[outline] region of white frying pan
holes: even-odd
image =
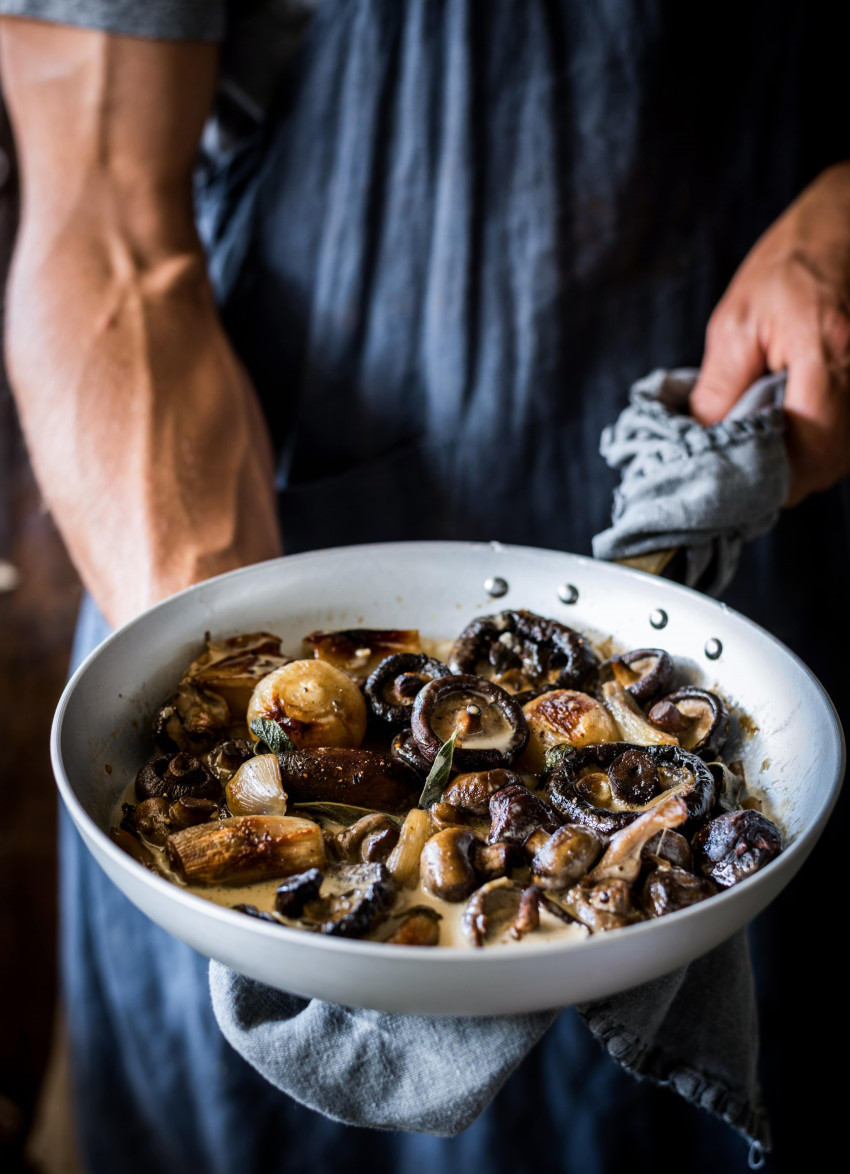
[[[786,648],[751,621],[696,592],[627,568],[542,549],[439,542],[348,547],[284,558],[221,576],[168,599],[111,636],[76,672],[60,700],[52,731],[52,760],[61,795],[89,850],[120,889],[155,922],[201,952],[268,984],[297,993],[351,1005],[414,1013],[486,1014],[528,1011],[602,997],[661,975],[711,949],[761,911],[793,877],[817,841],[838,795],[845,763],[842,732],[830,700],[809,670]],[[107,838],[117,799],[150,752],[148,720],[202,646],[205,630],[218,637],[264,628],[282,636],[284,651],[300,656],[302,636],[319,627],[418,627],[425,637],[452,638],[474,617],[507,608],[526,608],[570,624],[597,642],[612,636],[614,649],[664,646],[690,681],[719,691],[733,707],[733,735],[740,743],[729,757],[742,757],[751,791],[764,796],[767,811],[780,824],[787,845],[781,855],[758,874],[714,898],[669,916],[585,940],[488,947],[482,950],[404,948],[331,938],[267,924],[194,896],[142,868]]]

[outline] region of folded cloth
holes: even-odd
[[[628,558],[670,548],[683,548],[686,554],[684,577],[686,584],[716,595],[730,582],[736,570],[742,543],[770,530],[788,493],[789,472],[783,437],[784,419],[781,407],[785,384],[784,372],[756,381],[721,422],[704,428],[687,414],[689,397],[698,376],[696,369],[658,370],[632,386],[627,408],[602,434],[600,452],[610,467],[622,470],[621,486],[615,491],[612,525],[593,539],[593,556],[607,560]]]
[[[267,1080],[302,1104],[345,1124],[454,1136],[468,1127],[489,1103],[511,1073],[560,1014],[559,1010],[499,1017],[434,1018],[349,1008],[279,992],[211,961],[210,983],[214,1012],[226,1040]],[[620,994],[577,1007],[592,1032],[615,1060],[636,1076],[648,1078],[721,1117],[748,1139],[755,1150],[769,1147],[769,1127],[761,1101],[757,1077],[757,1022],[746,936],[742,931],[708,954],[673,973]]]

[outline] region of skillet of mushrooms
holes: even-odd
[[[607,932],[677,912],[747,879],[782,851],[781,832],[747,793],[740,766],[721,759],[731,730],[727,706],[719,694],[689,684],[664,648],[629,649],[603,662],[583,635],[552,619],[512,609],[473,620],[438,657],[416,630],[361,629],[306,634],[303,656],[286,656],[276,636],[263,631],[208,643],[152,717],[149,757],[126,792],[111,835],[139,864],[245,915],[312,933],[423,947],[464,944],[472,948]]]

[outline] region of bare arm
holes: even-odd
[[[122,622],[157,600],[202,578],[279,553],[269,441],[255,395],[218,322],[192,215],[191,172],[202,126],[212,100],[218,55],[212,45],[148,41],[6,18],[0,28],[0,67],[21,161],[24,212],[7,295],[6,360],[39,485],[85,583],[112,624]]]

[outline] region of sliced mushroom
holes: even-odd
[[[450,675],[450,669],[443,662],[419,653],[407,653],[390,656],[380,662],[365,683],[365,693],[374,714],[383,721],[399,724],[407,724],[410,720],[413,703],[417,694],[429,681]]]
[[[649,720],[665,731],[675,734],[681,746],[707,760],[713,759],[721,753],[728,737],[729,723],[728,711],[720,697],[712,692],[688,686],[669,694],[658,702],[649,712]]]
[[[502,842],[520,847],[538,827],[552,833],[562,824],[558,814],[548,802],[521,784],[511,784],[492,796],[489,805],[491,824],[488,839],[491,844]]]
[[[715,783],[710,771],[702,760],[677,746],[640,746],[620,742],[580,748],[560,762],[548,777],[547,795],[553,807],[567,822],[584,824],[608,836],[625,827],[646,811],[675,794],[683,796],[688,812],[687,833],[700,824],[707,816],[715,801]],[[630,750],[652,760],[662,789],[646,803],[629,803],[617,798],[610,776],[612,765]],[[600,768],[609,771],[608,775],[601,773]]]
[[[305,638],[305,646],[318,659],[324,661],[345,673],[360,687],[383,660],[391,655],[420,653],[422,649],[419,634],[417,630],[351,629],[335,631],[315,631]]]
[[[247,710],[248,724],[257,719],[271,719],[279,724],[298,748],[331,747],[358,748],[363,739],[367,722],[367,709],[361,692],[346,674],[323,661],[313,660],[292,661],[263,678],[253,692]]]
[[[590,680],[597,666],[595,655],[581,635],[563,624],[528,611],[503,611],[496,615],[478,618],[465,628],[454,644],[450,657],[451,668],[455,673],[479,675],[492,680],[511,693],[539,692],[555,688],[579,688]]]
[[[143,801],[136,806],[134,814],[134,826],[136,834],[146,841],[158,847],[163,847],[172,831],[168,800],[161,798],[151,798]]]
[[[688,809],[683,798],[674,795],[646,811],[630,824],[613,835],[601,859],[588,875],[588,881],[593,883],[620,879],[634,884],[640,874],[643,850],[646,844],[658,831],[679,826],[685,822],[688,816]]]
[[[291,816],[242,816],[190,827],[169,836],[166,848],[169,864],[176,874],[188,884],[243,884],[268,877],[292,875],[314,867],[322,868],[327,863],[321,827],[311,821]]]
[[[649,723],[635,701],[617,681],[608,681],[602,687],[605,704],[615,720],[623,739],[637,745],[678,745],[677,738],[672,734],[664,732]]]
[[[411,717],[411,729],[418,748],[426,759],[433,762],[443,744],[456,732],[453,766],[460,771],[487,770],[511,765],[524,749],[528,736],[528,729],[521,709],[514,698],[491,682],[475,676],[457,675],[432,680],[420,691],[415,700]]]
[[[525,704],[523,710],[529,730],[529,741],[520,763],[521,768],[539,774],[546,770],[546,757],[549,752],[562,745],[581,746],[620,739],[620,732],[614,720],[604,706],[586,693],[562,689],[547,692]]]
[[[776,825],[756,810],[739,810],[718,816],[699,830],[691,841],[695,865],[702,874],[711,878],[721,888],[728,888],[738,883],[759,870],[776,857],[781,850],[781,837]]]
[[[458,902],[469,896],[475,889],[479,882],[473,862],[474,847],[479,841],[470,828],[458,827],[439,832],[426,842],[421,852],[420,865],[423,886],[428,892],[449,902]]]
[[[604,932],[625,927],[644,920],[644,914],[634,901],[631,884],[619,879],[596,882],[582,882],[568,891],[563,898],[567,910],[593,933]]]
[[[604,837],[586,827],[574,823],[562,826],[546,839],[530,861],[535,883],[546,890],[565,890],[585,875],[604,850]]]
[[[170,752],[180,751],[194,755],[198,755],[208,750],[217,742],[226,737],[231,725],[231,712],[225,700],[215,693],[185,681],[178,686],[177,692],[157,711],[153,725],[154,738],[161,749]]]
[[[291,802],[328,801],[393,813],[406,812],[415,801],[421,785],[417,776],[402,763],[386,754],[366,750],[329,747],[283,752],[278,755],[281,771],[282,784]]]
[[[632,651],[612,657],[610,664],[614,677],[639,705],[643,705],[659,695],[667,685],[673,673],[673,661],[666,651],[656,648],[646,648]]]
[[[222,784],[228,783],[242,764],[253,756],[253,743],[247,739],[230,739],[219,744],[208,754],[208,764],[212,772]]]
[[[516,882],[507,878],[498,878],[480,887],[470,898],[461,921],[462,930],[475,946],[480,947],[498,937],[512,925],[516,925],[523,902],[524,887]],[[526,906],[523,920],[529,928],[534,928],[529,924],[530,911]],[[536,893],[530,900],[536,905]],[[522,932],[528,932],[525,927]]]
[[[388,944],[431,947],[439,944],[441,914],[429,906],[416,906],[406,911],[401,922],[392,934],[385,940]]]
[[[399,828],[397,823],[386,814],[376,812],[363,817],[337,835],[336,840],[339,846],[342,858],[350,861],[375,862],[385,862],[399,840]]]
[[[135,791],[138,799],[161,798],[173,801],[189,796],[219,800],[222,788],[209,769],[198,759],[182,752],[172,756],[159,756],[144,765],[135,779]]]
[[[243,721],[254,688],[267,675],[287,663],[291,659],[281,654],[279,637],[267,632],[254,632],[214,641],[207,637],[205,652],[189,667],[184,679],[217,694],[225,700],[234,718]]]
[[[306,903],[318,900],[323,877],[322,872],[317,868],[312,868],[303,872],[290,876],[276,888],[275,909],[279,914],[294,919],[301,917]]]
[[[482,771],[457,775],[444,790],[442,798],[444,803],[450,804],[462,813],[489,819],[490,811],[490,796],[511,784],[521,784],[520,776],[510,770],[497,768],[489,771]]]
[[[660,917],[704,900],[717,893],[717,888],[711,880],[703,877],[698,877],[683,869],[674,867],[658,868],[650,873],[645,882],[642,893],[643,904],[653,917]]]

